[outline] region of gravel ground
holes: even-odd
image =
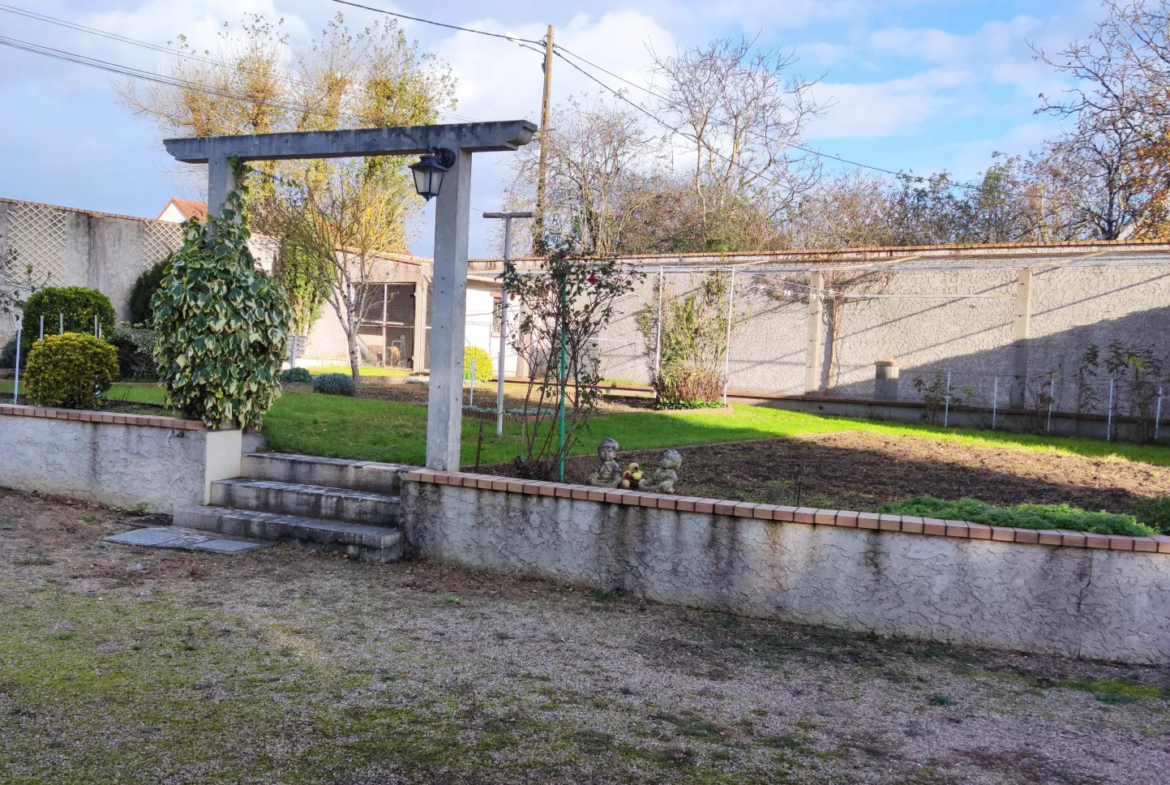
[[[1170,783],[1170,670],[1027,656],[868,637],[677,608],[543,582],[515,580],[421,563],[377,566],[282,547],[234,558],[109,546],[100,539],[142,521],[100,508],[0,490],[0,782],[137,783],[586,783]]]

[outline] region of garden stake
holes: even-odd
[[[39,340],[43,340],[44,336],[44,315],[41,313],[40,317]]]
[[[473,354],[471,362],[470,384],[469,397],[469,406],[474,407],[474,387],[476,375],[476,358]]]
[[[1113,410],[1114,388],[1114,381],[1111,377],[1110,382],[1107,417],[1107,442],[1111,441],[1112,433],[1112,418]]]
[[[662,326],[664,303],[664,268],[660,267],[659,271],[658,294],[658,314],[656,330],[655,351],[655,375],[660,374],[661,364],[661,352]]]
[[[944,428],[948,428],[949,416],[949,404],[951,384],[951,372],[948,370],[944,412]]]
[[[1160,424],[1160,419],[1162,407],[1162,386],[1159,384],[1156,408],[1154,439],[1156,442],[1159,436]]]
[[[996,423],[998,392],[998,376],[996,376],[994,380],[993,395],[993,408],[991,425],[991,429],[994,430]]]
[[[477,473],[479,470],[484,428],[484,421],[481,417],[479,421],[478,438],[474,468]]]
[[[19,391],[20,369],[21,332],[21,328],[18,327],[16,342],[16,350],[15,373],[14,385],[13,404],[17,404]]]
[[[59,313],[59,334],[64,334],[63,317],[63,313]]]

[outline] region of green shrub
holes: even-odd
[[[475,359],[475,381],[480,382],[487,382],[492,378],[493,372],[492,360],[488,352],[478,347],[470,346],[465,348],[463,362],[463,380],[471,380],[472,366],[472,359]]]
[[[17,343],[14,337],[0,349],[0,368],[7,369],[15,368],[16,358],[16,349]],[[27,353],[22,352],[21,360],[22,368],[27,362]]]
[[[943,500],[928,496],[917,496],[882,507],[881,512],[886,513],[949,520],[958,520],[998,526],[1032,529],[1062,529],[1112,535],[1149,536],[1160,533],[1146,524],[1138,523],[1133,515],[1102,512],[1093,513],[1067,505],[1022,504],[1011,507],[997,507],[976,499]]]
[[[167,267],[170,262],[170,256],[142,272],[137,279],[131,292],[129,300],[129,307],[131,323],[135,325],[149,325],[153,320],[153,310],[151,306],[151,302],[154,295],[160,288],[165,277]]]
[[[103,334],[109,334],[115,327],[115,313],[109,297],[96,290],[82,287],[50,287],[38,291],[29,298],[23,309],[23,320],[22,351],[28,351],[40,334],[40,317],[44,317],[44,335],[57,334],[61,331],[61,317],[64,322],[64,332],[93,334],[95,315],[100,323]]]
[[[309,371],[305,368],[298,367],[286,370],[281,373],[280,377],[281,383],[311,383],[313,378]]]
[[[1170,496],[1160,497],[1141,497],[1131,508],[1138,521],[1158,530],[1163,534],[1170,535]]]
[[[158,334],[152,330],[143,328],[119,327],[109,334],[108,340],[117,350],[120,377],[124,379],[158,380],[158,371],[154,356],[154,352],[158,341]]]
[[[162,285],[152,298],[153,326],[160,336],[155,354],[169,407],[213,427],[260,426],[264,414],[280,394],[278,376],[285,353],[289,312],[282,292],[256,265],[246,243],[249,234],[239,191],[229,194],[220,220],[209,218],[206,228],[193,220],[183,224],[184,246],[173,255]]]
[[[313,390],[318,393],[353,397],[356,393],[356,386],[351,376],[343,374],[323,374],[313,378]]]
[[[100,403],[99,394],[108,390],[118,374],[117,351],[108,343],[91,335],[76,333],[66,333],[62,335],[50,335],[35,343],[30,355],[24,377],[28,397],[34,405],[79,409],[96,408]]]

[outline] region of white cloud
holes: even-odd
[[[832,104],[825,114],[812,124],[809,136],[814,139],[883,137],[906,132],[955,104],[955,99],[948,90],[971,83],[972,75],[963,71],[936,70],[924,72],[913,77],[869,84],[822,83],[816,86],[815,93],[818,99]]]

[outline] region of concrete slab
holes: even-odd
[[[170,526],[137,529],[104,538],[108,542],[152,548],[201,551],[228,555],[249,552],[271,546],[275,543],[244,540],[233,540],[215,536],[201,531],[179,527]]]

